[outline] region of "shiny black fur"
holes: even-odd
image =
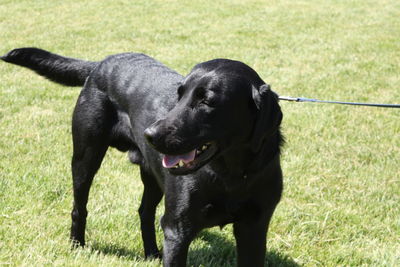
[[[194,237],[204,228],[232,223],[237,246],[237,266],[263,266],[265,260],[266,234],[271,217],[280,199],[282,190],[282,176],[280,164],[280,147],[283,142],[279,127],[282,117],[276,94],[271,91],[254,70],[241,62],[223,59],[213,60],[196,65],[188,76],[184,77],[155,60],[143,54],[128,53],[111,56],[100,62],[91,62],[62,57],[37,48],[23,48],[13,50],[0,59],[29,68],[53,81],[70,86],[84,85],[74,110],[72,126],[73,146],[72,168],[74,199],[72,214],[71,238],[74,243],[83,246],[87,212],[86,207],[90,186],[95,175],[109,146],[128,152],[131,162],[139,164],[144,188],[142,200],[139,210],[145,257],[159,257],[160,253],[156,244],[154,223],[156,207],[165,194],[165,213],[161,222],[164,233],[163,266],[185,266],[189,246]],[[162,154],[176,154],[185,153],[207,142],[212,142],[215,150],[212,156],[194,169],[183,171],[181,175],[172,175],[174,171],[161,167]]]

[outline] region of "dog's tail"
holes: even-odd
[[[3,61],[22,66],[30,69],[52,81],[69,86],[82,86],[92,70],[98,65],[98,62],[94,62],[64,57],[38,48],[18,48],[20,49],[15,49],[9,52],[0,58]]]

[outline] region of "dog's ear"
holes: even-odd
[[[279,128],[282,118],[282,113],[280,107],[278,103],[278,97],[270,88],[269,84],[264,84],[258,88],[253,86],[252,90],[252,94],[253,100],[257,109],[255,124],[253,129],[253,133],[251,139],[251,148],[253,152],[258,152],[260,149],[265,138],[267,138],[276,132]]]

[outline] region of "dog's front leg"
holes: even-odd
[[[236,241],[237,247],[237,266],[242,267],[252,266],[255,267],[260,267],[264,266],[265,257],[266,249],[266,237],[270,216],[263,216],[263,218],[255,219],[253,220],[251,219],[234,223],[234,233]]]
[[[166,218],[168,216],[164,216],[162,220],[162,226],[164,233],[163,261],[163,267],[182,267],[186,266],[187,257],[188,251],[189,246],[194,237],[196,233],[193,228],[189,225],[185,219],[181,217],[179,220],[170,220]]]

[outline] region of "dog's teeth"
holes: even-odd
[[[182,161],[183,160],[179,161],[179,167],[183,167],[184,166],[184,162]]]
[[[206,150],[207,148],[206,144],[205,146],[204,144],[202,147],[202,150]]]

